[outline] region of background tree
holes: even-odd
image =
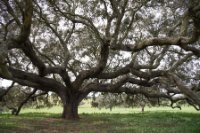
[[[6,88],[6,87],[1,88],[0,93],[0,102],[1,108],[5,111],[11,110],[11,113],[14,115],[18,115],[22,107],[25,105],[25,107],[39,108],[44,107],[50,107],[56,105],[58,105],[60,100],[56,97],[54,93],[49,94],[46,92],[38,91],[37,89],[33,89],[29,87],[25,87],[20,85],[15,85],[14,81],[10,86]]]
[[[141,108],[141,112],[146,106],[150,107],[157,106],[162,106],[176,108],[182,109],[181,108],[182,105],[186,106],[188,105],[187,102],[183,101],[180,101],[175,103],[172,101],[167,100],[162,98],[156,97],[158,98],[151,97],[151,98],[143,96],[142,94],[132,95],[133,94],[120,93],[122,94],[114,93],[102,93],[92,98],[91,105],[92,107],[101,109],[102,108],[109,108],[111,112],[113,107],[134,108],[138,107]]]
[[[55,93],[61,98],[63,105],[63,118],[74,119],[78,119],[78,104],[91,92],[105,92],[118,93],[141,94],[148,98],[166,98],[173,102],[181,100],[185,100],[198,109],[200,105],[200,98],[198,94],[199,87],[193,87],[199,85],[199,60],[200,52],[199,48],[200,22],[200,4],[199,0],[188,1],[184,0],[177,1],[157,0],[96,0],[23,0],[0,0],[0,29],[1,33],[0,38],[1,49],[0,58],[0,77],[4,79],[9,79],[23,86],[33,87],[35,91],[40,90],[46,92],[50,91]],[[178,98],[176,94],[182,94]]]

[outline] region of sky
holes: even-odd
[[[11,85],[12,83],[12,81],[3,79],[0,79],[0,87],[7,87]]]

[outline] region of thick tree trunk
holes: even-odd
[[[76,92],[77,93],[72,93],[68,94],[68,93],[64,95],[64,93],[61,93],[61,97],[60,95],[63,105],[63,109],[62,118],[72,120],[76,120],[80,118],[78,114],[78,108],[79,104],[83,99],[84,98],[88,95],[86,94],[84,94]]]
[[[78,110],[78,108],[79,102],[75,101],[70,101],[72,102],[67,102],[63,103],[63,109],[62,118],[73,120],[79,119]]]

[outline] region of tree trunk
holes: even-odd
[[[144,113],[144,106],[142,106],[142,113]]]
[[[75,92],[77,93],[70,93],[69,95],[69,93],[64,95],[64,93],[60,93],[63,95],[60,95],[63,105],[63,109],[62,118],[72,120],[76,120],[80,118],[78,114],[78,108],[79,104],[83,99],[84,98],[88,95],[86,94],[81,93]]]
[[[23,99],[25,100],[21,102],[15,113],[15,115],[19,115],[20,112],[22,107],[23,107],[23,105],[27,103],[30,98],[36,93],[37,89],[35,89],[28,95],[29,96],[25,98],[27,99]]]
[[[62,118],[66,119],[73,120],[79,119],[78,110],[78,108],[79,102],[75,101],[70,101],[72,102],[65,102],[63,105],[63,109]]]

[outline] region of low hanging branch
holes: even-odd
[[[37,89],[34,89],[25,99],[21,102],[16,111],[14,114],[14,115],[18,115],[20,111],[23,106],[23,105],[27,103],[29,99],[31,99],[32,96],[36,93]]]
[[[168,78],[172,78],[177,86],[180,90],[182,93],[183,91],[183,95],[184,93],[187,97],[189,99],[195,103],[199,106],[200,106],[200,97],[194,93],[191,89],[191,88],[186,87],[182,81],[181,81],[179,77],[174,74],[169,74],[170,77]]]
[[[7,89],[0,94],[0,101],[2,101],[4,96],[6,96],[8,93],[13,87],[15,83],[16,82],[12,82],[12,84],[8,87],[7,88]]]

